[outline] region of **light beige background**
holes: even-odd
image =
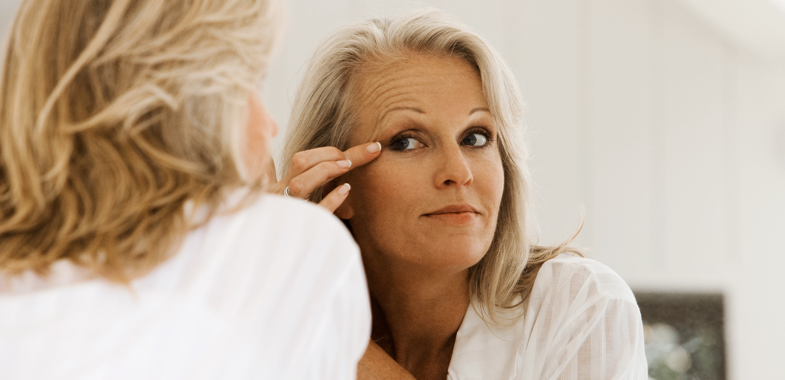
[[[698,292],[724,292],[726,300],[729,377],[737,380],[782,378],[785,335],[785,110],[785,36],[785,7],[777,8],[772,0],[449,0],[436,1],[291,0],[289,4],[286,37],[264,88],[267,104],[284,132],[297,80],[319,40],[331,29],[350,21],[397,14],[412,7],[435,6],[461,18],[502,52],[517,74],[529,108],[527,122],[536,192],[536,211],[542,226],[542,243],[555,243],[569,235],[580,219],[581,207],[586,210],[586,225],[579,242],[591,248],[591,256],[614,268],[635,290]],[[0,0],[0,26],[6,29],[17,0]]]

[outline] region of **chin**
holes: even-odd
[[[425,257],[422,257],[423,264],[433,268],[444,268],[467,269],[478,263],[484,256],[489,248],[489,244],[479,243],[477,238],[458,239],[452,238],[442,244],[437,244],[433,242],[428,243],[434,248],[422,251]]]

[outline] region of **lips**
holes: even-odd
[[[470,205],[466,204],[462,204],[460,205],[450,205],[429,213],[425,214],[425,216],[439,215],[446,214],[471,213],[480,214],[475,208]]]

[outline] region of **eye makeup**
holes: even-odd
[[[428,146],[425,142],[421,132],[415,129],[410,129],[397,133],[385,143],[389,150],[399,152],[413,151]],[[461,134],[461,138],[457,141],[460,145],[475,149],[481,149],[493,145],[495,141],[495,135],[492,131],[485,127],[474,126],[469,128]]]
[[[391,139],[387,145],[390,150],[399,152],[408,151],[414,150],[426,146],[421,140],[422,140],[415,131],[407,130],[397,134]]]
[[[495,134],[490,131],[484,127],[471,127],[465,131],[462,138],[460,142],[462,145],[466,145],[478,149],[490,146],[495,142]],[[486,141],[482,141],[476,137],[472,138],[473,135],[478,135],[482,137]],[[479,145],[474,145],[478,142],[482,143]]]

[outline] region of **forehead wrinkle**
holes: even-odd
[[[371,108],[369,104],[374,102],[381,94],[379,94],[379,89],[384,85],[384,78],[380,75],[376,79],[374,70],[367,70],[360,74],[355,83],[355,88],[352,102],[355,106],[359,121],[362,122],[362,117],[366,110],[366,109]],[[371,141],[375,141],[376,139],[372,129],[370,138],[359,140],[364,142]],[[360,143],[358,140],[353,143]]]
[[[372,94],[377,93],[379,89],[389,82],[395,81],[399,78],[395,75],[406,69],[393,66],[391,67],[383,67],[376,69],[371,69],[365,70],[360,75],[359,82],[360,92]]]
[[[419,88],[428,87],[428,84],[413,82],[410,79],[411,75],[404,77],[392,77],[382,74],[370,82],[371,89],[364,85],[361,79],[360,84],[361,89],[357,92],[361,97],[361,107],[359,107],[360,112],[365,112],[374,113],[374,120],[371,126],[371,131],[370,136],[372,140],[376,139],[381,133],[380,126],[382,121],[389,114],[384,110],[391,110],[396,104],[400,104],[414,99],[412,93],[417,93]]]
[[[409,93],[404,91],[399,93],[392,95],[384,99],[378,108],[379,110],[376,121],[375,126],[379,127],[385,118],[389,115],[391,111],[398,108],[403,108],[407,106],[401,105],[416,99]],[[421,110],[423,114],[426,111]],[[393,90],[388,91],[393,93]],[[408,107],[411,108],[418,108],[416,107]]]
[[[470,73],[479,76],[476,70],[468,69],[447,58],[443,63],[448,67],[454,69],[447,72],[440,70],[412,71],[412,60],[407,59],[377,64],[366,64],[358,73],[355,90],[356,96],[354,100],[361,120],[371,118],[369,125],[361,129],[371,129],[363,132],[371,139],[365,141],[375,141],[382,132],[381,127],[382,123],[390,113],[387,111],[399,106],[410,106],[426,111],[421,107],[406,103],[410,101],[418,102],[420,94],[429,93],[428,89],[443,81],[445,77],[462,76]],[[481,109],[491,111],[484,107],[476,107],[470,112],[469,116]],[[485,98],[483,103],[488,102]],[[363,114],[368,117],[363,118]]]
[[[371,137],[375,140],[383,133],[383,121],[390,115],[390,111],[397,108],[402,108],[396,106],[399,104],[405,103],[413,99],[408,93],[402,92],[385,98],[379,106],[380,107],[374,107],[379,110],[376,115],[375,120],[372,126],[372,130]],[[392,92],[395,90],[392,89],[386,92]]]

